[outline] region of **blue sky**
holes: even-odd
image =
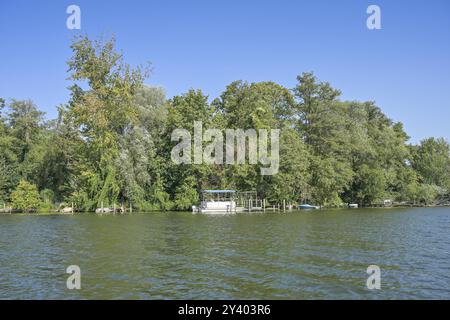
[[[124,51],[126,62],[135,65],[151,61],[155,70],[146,84],[162,86],[166,89],[168,97],[185,92],[191,88],[200,88],[212,98],[218,96],[231,81],[242,79],[251,82],[272,80],[289,88],[295,87],[297,75],[305,71],[314,71],[319,78],[342,90],[344,100],[374,100],[394,121],[402,121],[413,142],[432,136],[441,136],[450,140],[449,122],[450,118],[450,0],[414,1],[345,0],[337,1],[234,0],[126,1],[63,1],[1,1],[0,3],[0,97],[32,100],[51,117],[56,117],[56,106],[68,101],[67,61],[71,54],[69,46],[74,35],[81,33],[94,37],[116,35],[118,48]],[[66,25],[66,9],[71,3],[81,7],[81,31],[67,30]],[[371,4],[380,5],[382,30],[368,30],[366,26],[366,8]]]

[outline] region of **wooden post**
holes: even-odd
[[[116,205],[114,201],[113,206],[113,213],[116,214]]]
[[[101,203],[101,208],[100,212],[103,213],[104,211],[103,200]]]
[[[263,212],[265,212],[265,197],[262,201]]]
[[[130,201],[130,213],[132,213],[132,203]]]
[[[74,206],[73,202],[71,203],[72,207],[71,205],[72,215],[74,212]]]
[[[283,211],[286,211],[286,203],[284,199],[283,202]]]

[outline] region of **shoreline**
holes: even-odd
[[[180,213],[193,213],[190,211],[183,211],[171,210],[163,211],[159,210],[153,211],[137,211],[137,210],[132,213],[128,212],[124,213],[102,213],[100,214],[93,211],[85,211],[72,213],[52,212],[34,212],[30,213],[20,212],[4,212],[0,211],[0,216],[9,216],[13,215],[18,216],[72,216],[76,215],[85,214],[101,216],[110,216],[131,215],[134,213],[142,214],[175,212]],[[293,209],[284,211],[279,211],[276,213],[301,212],[316,212],[326,210],[347,210],[356,211],[366,209],[398,209],[431,208],[450,208],[450,204],[448,205],[439,205],[405,206],[389,206],[383,207],[379,206],[365,207],[356,208],[340,207],[327,207],[313,210],[297,209]],[[250,212],[252,213],[266,213],[263,211],[255,211]],[[269,211],[267,212],[272,214],[275,212]],[[249,212],[245,212],[247,215]]]

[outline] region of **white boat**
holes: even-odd
[[[236,191],[234,190],[202,190],[202,198],[201,202],[199,206],[192,206],[192,212],[195,213],[218,214],[233,214],[242,209],[236,207],[235,195]]]
[[[302,204],[298,206],[299,209],[306,210],[311,210],[320,209],[320,207],[319,206],[315,206],[307,204]]]

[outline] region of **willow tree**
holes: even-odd
[[[134,206],[141,210],[168,209],[166,201],[168,195],[164,193],[164,183],[162,177],[167,161],[159,151],[164,145],[163,138],[167,120],[167,107],[164,90],[160,88],[144,86],[137,91],[135,96],[134,103],[137,113],[138,121],[134,122],[120,137],[120,162],[116,164],[120,169],[120,175],[124,181],[123,197],[133,202]]]
[[[120,177],[120,138],[138,119],[137,111],[134,105],[134,97],[136,93],[142,86],[143,81],[148,75],[148,69],[140,67],[132,68],[123,61],[123,56],[115,50],[115,43],[114,38],[106,42],[97,40],[92,42],[86,35],[75,39],[71,47],[74,56],[68,61],[70,79],[76,82],[70,87],[71,97],[67,108],[68,120],[74,123],[79,129],[84,141],[89,163],[80,173],[80,183],[79,188],[98,205],[103,202],[107,204],[111,204],[119,199],[124,192],[124,181]]]

